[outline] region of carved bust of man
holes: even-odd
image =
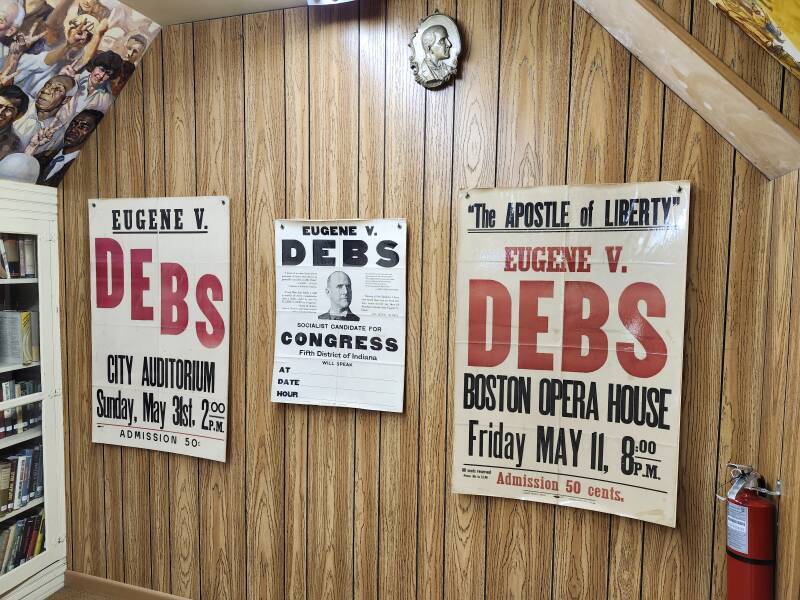
[[[454,22],[445,16],[437,14],[423,22],[413,39],[411,46],[414,51],[411,59],[416,81],[428,89],[438,88],[446,83],[456,74],[458,54],[460,50],[460,39],[451,40],[451,32],[443,23],[445,19],[453,23],[453,33],[458,36],[457,29]]]
[[[441,82],[447,79],[453,69],[447,63],[443,62],[450,58],[450,50],[452,47],[447,31],[443,26],[436,25],[426,29],[422,36],[422,44],[425,51],[425,58],[419,72],[421,77],[428,81],[434,81]]]

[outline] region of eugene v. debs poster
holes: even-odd
[[[275,353],[271,398],[275,402],[347,407],[402,413],[405,365],[406,299],[406,222],[397,219],[360,221],[276,221],[276,314]]]
[[[675,526],[690,185],[686,181],[605,186],[571,186],[510,190],[474,190],[462,194],[459,201],[454,383],[453,490],[457,493],[509,497],[611,513],[671,526]]]
[[[225,197],[89,200],[92,321],[92,442],[165,451],[225,462],[228,418],[229,287],[229,201]]]

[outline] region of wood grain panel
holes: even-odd
[[[629,53],[581,9],[576,6],[573,21],[572,77],[567,178],[569,184],[601,183],[622,181],[625,173],[626,106],[618,100],[627,96],[629,69]],[[608,569],[609,517],[602,514],[559,507],[556,512],[555,549],[556,559],[553,585],[556,597],[586,600],[605,597],[607,593]]]
[[[201,589],[204,596],[221,600],[231,600],[246,597],[246,553],[244,479],[245,459],[245,399],[244,388],[247,351],[245,331],[247,291],[246,284],[246,247],[243,233],[246,229],[244,148],[243,116],[245,108],[243,91],[242,18],[233,18],[194,24],[195,52],[194,66],[197,134],[197,193],[203,195],[224,195],[230,197],[231,251],[230,270],[232,274],[230,286],[230,377],[228,407],[228,438],[227,463],[200,461],[200,525]]]
[[[141,67],[142,73],[144,116],[144,174],[145,194],[150,197],[165,196],[165,176],[163,66],[162,43],[160,34],[153,42],[143,59]],[[150,471],[149,492],[150,496],[151,588],[157,591],[171,592],[171,556],[170,539],[171,523],[169,454],[161,452],[152,452],[150,456]]]
[[[717,485],[725,484],[730,478],[727,463],[755,464],[757,460],[761,402],[753,402],[753,398],[761,398],[764,370],[753,366],[762,364],[765,351],[765,318],[768,301],[767,294],[769,270],[769,261],[764,259],[769,250],[772,201],[772,183],[737,153],[735,160],[731,234],[729,252],[729,269],[722,396],[722,411],[718,446]],[[714,567],[712,597],[725,597],[727,588],[725,550],[727,512],[724,504],[715,504]]]
[[[310,12],[310,60],[311,206],[310,217],[317,219],[352,218],[358,215],[357,181],[358,165],[358,34],[357,5],[348,3],[340,6],[318,7]],[[355,418],[352,409],[309,407],[308,440],[308,516],[307,582],[309,598],[351,598],[353,594],[353,518],[354,436]]]
[[[730,195],[733,173],[733,149],[673,93],[667,91],[666,96],[662,177],[666,180],[689,179],[692,183],[684,359],[679,473],[693,474],[679,481],[677,529],[646,526],[642,599],[707,598],[710,590],[713,514],[712,499],[715,489],[717,430],[721,384],[725,294],[728,254],[727,248],[730,223]]]
[[[661,177],[661,150],[663,131],[662,124],[665,86],[636,59],[632,57],[629,87],[629,106],[626,156],[626,181],[658,181]],[[641,586],[644,524],[636,520],[612,516],[610,535],[608,600],[622,600],[639,597]]]
[[[103,451],[101,447],[91,443],[91,338],[84,333],[90,330],[90,307],[88,221],[87,199],[97,196],[97,140],[93,138],[83,147],[82,154],[64,182],[64,225],[68,233],[65,245],[66,267],[63,273],[66,283],[66,317],[68,324],[66,341],[66,352],[72,369],[64,383],[64,390],[67,395],[70,412],[64,420],[69,420],[71,446],[65,449],[70,459],[71,479],[70,495],[72,526],[72,564],[83,573],[106,577],[106,556],[105,521],[97,518],[104,513]]]
[[[768,485],[773,488],[781,475],[781,457],[784,435],[784,419],[787,401],[792,402],[787,395],[788,359],[790,352],[790,324],[792,309],[792,292],[793,262],[795,251],[794,238],[797,222],[798,172],[774,181],[772,200],[772,227],[769,253],[770,261],[767,300],[765,351],[763,361],[763,385],[758,457],[756,462]],[[796,96],[800,83],[796,78],[786,76],[783,85],[783,113],[794,123],[800,122],[800,99]],[[793,433],[792,426],[797,422],[791,422],[787,429]]]
[[[165,132],[164,136],[166,160],[166,194],[172,196],[191,196],[196,194],[196,157],[193,29],[191,25],[180,25],[165,29],[163,33],[163,63]],[[170,545],[171,553],[171,593],[189,598],[200,598],[200,581],[198,459],[173,454],[169,459],[170,479],[169,493],[172,512]]]
[[[762,398],[764,370],[752,368],[764,361],[770,260],[765,258],[770,248],[773,184],[737,152],[735,156],[727,294],[726,323],[722,388],[722,412],[720,422],[717,463],[717,486],[729,480],[728,462],[756,464],[758,456],[762,402],[753,402],[753,398]],[[779,108],[781,95],[782,69],[770,56],[719,11],[709,10],[704,6],[695,6],[695,27],[698,36],[724,61],[769,101]],[[711,596],[720,598],[727,593],[725,543],[727,536],[725,505],[715,504],[714,546]]]
[[[247,287],[251,298],[247,305],[247,321],[261,326],[247,328],[247,428],[245,432],[247,447],[247,573],[247,599],[281,598],[284,594],[283,455],[273,449],[284,446],[284,407],[270,401],[275,312],[274,219],[285,216],[285,130],[283,121],[270,116],[283,113],[285,102],[283,76],[284,70],[283,15],[279,11],[244,17],[244,45],[245,97],[249,99],[245,115],[247,170]]]
[[[404,218],[407,222],[406,352],[404,410],[402,414],[388,413],[381,416],[380,487],[379,526],[381,548],[392,549],[391,553],[379,551],[379,597],[389,599],[416,597],[417,553],[417,471],[419,448],[420,321],[421,317],[422,209],[424,178],[423,164],[425,104],[424,89],[409,76],[408,59],[408,32],[413,31],[426,8],[425,0],[389,0],[387,4],[386,135],[391,142],[386,149],[386,216]]]
[[[286,216],[290,218],[308,218],[310,207],[310,162],[309,59],[308,8],[298,8],[284,11],[284,32],[286,63],[285,73],[286,121]],[[307,560],[308,410],[307,406],[285,405],[285,412],[285,525],[285,598],[307,599],[306,571]]]
[[[387,59],[386,36],[386,4],[384,0],[363,0],[359,7],[359,101],[358,178],[358,214],[360,218],[380,218],[384,215],[386,99],[386,66]],[[381,413],[374,411],[355,411],[354,504],[354,574],[353,591],[354,599],[369,600],[378,596],[378,526],[380,482],[380,435]]]
[[[106,536],[106,576],[117,581],[125,581],[124,561],[123,506],[121,448],[108,445],[100,446],[103,457],[103,466],[105,495],[104,500],[104,513]],[[98,149],[97,164],[98,186],[98,198],[113,198],[117,197],[116,126],[115,109],[111,108],[102,121],[96,132]]]
[[[290,10],[168,28],[65,182],[62,198],[64,353],[72,567],[95,575],[148,582],[155,588],[193,599],[444,598],[710,599],[722,596],[722,514],[710,502],[723,462],[741,448],[769,477],[796,487],[800,481],[800,452],[793,443],[800,415],[789,391],[800,385],[799,316],[790,308],[800,289],[796,248],[798,178],[795,173],[770,186],[716,133],[583,13],[567,0],[366,0],[338,7]],[[614,517],[513,501],[454,495],[450,492],[453,288],[457,235],[451,224],[461,188],[658,179],[692,180],[680,471],[676,530]],[[228,464],[218,465],[189,458],[90,445],[90,377],[89,314],[87,197],[223,194],[232,196],[232,357]],[[408,348],[405,413],[398,415],[270,404],[268,397],[271,374],[274,297],[272,219],[283,216],[302,218],[405,217],[409,222]],[[716,53],[795,122],[800,118],[800,83],[788,76],[780,94],[781,71],[757,46],[703,2],[654,0]],[[466,42],[460,78],[442,90],[425,92],[411,78],[406,44],[419,19],[434,9],[457,16]],[[800,550],[797,527],[800,506],[789,493],[781,502],[778,587],[786,599],[800,595],[800,577],[791,567]]]
[[[496,180],[497,136],[501,2],[493,0],[460,0],[457,4],[457,18],[460,24],[467,55],[462,57],[461,74],[455,90],[452,201],[451,226],[450,332],[455,329],[455,285],[457,236],[458,190],[482,187],[492,187]],[[463,600],[484,598],[486,584],[487,499],[479,496],[458,495],[451,493],[452,467],[452,439],[448,439],[447,486],[445,532],[445,597]],[[455,354],[454,337],[451,333],[449,337],[448,357],[449,365],[448,406],[452,405],[453,375],[452,368]],[[450,410],[447,416],[447,431],[453,431],[453,416]]]
[[[782,67],[769,53],[758,45],[742,28],[737,25],[720,10],[715,8],[712,3],[694,3],[692,30],[696,38],[738,75],[770,104],[779,110],[781,106]]]
[[[447,445],[447,416],[449,404],[442,400],[448,396],[449,304],[442,299],[449,298],[452,179],[454,103],[455,85],[440,90],[426,92],[425,99],[424,195],[422,234],[424,253],[422,264],[422,310],[420,356],[425,362],[420,374],[419,414],[419,452],[417,538],[417,598],[429,600],[442,599],[444,591],[444,561],[445,505],[448,492],[446,485]],[[435,3],[435,8],[445,14],[456,15],[456,0],[443,0]]]
[[[572,2],[563,0],[515,0],[504,2],[502,14],[502,44],[500,64],[498,155],[497,160],[497,187],[526,187],[540,185],[557,185],[565,183],[569,102],[569,66]],[[554,506],[496,498],[489,501],[487,552],[487,595],[491,597],[530,599],[551,597],[553,550]]]
[[[800,130],[795,126],[697,39],[687,32],[648,0],[575,0],[577,4],[585,8],[618,38],[623,42],[676,93],[689,104],[724,137],[755,164],[771,180],[800,168]],[[699,3],[708,11],[713,10],[713,5]],[[772,61],[768,67],[778,67]],[[651,43],[653,39],[658,39],[658,44]]]
[[[124,552],[128,557],[137,556],[137,560],[124,560],[124,583],[148,588],[151,582],[150,563],[150,517],[149,513],[150,495],[150,451],[136,448],[123,448],[121,458],[122,492],[124,500],[123,518]],[[116,143],[127,151],[123,154],[125,167],[117,170],[117,197],[138,198],[145,196],[144,175],[144,142],[142,69],[137,69],[115,104]]]
[[[780,467],[779,476],[787,490],[796,488],[800,481],[800,450],[797,443],[800,418],[800,409],[791,390],[797,390],[800,382],[800,343],[796,334],[800,325],[800,312],[787,303],[790,310],[787,320],[775,324],[787,332],[785,403],[783,414],[778,411],[781,421],[777,428],[771,409],[762,424],[762,436],[769,435],[775,438],[774,442],[762,441],[759,463],[771,465],[766,472],[769,484],[779,477],[772,471],[774,449],[780,443]],[[779,510],[776,585],[777,597],[783,600],[800,596],[800,573],[796,567],[794,557],[800,556],[800,503],[796,494],[788,494],[780,499]],[[784,84],[784,114],[796,124],[800,120],[800,81],[793,77],[786,76]],[[796,218],[798,195],[798,174],[776,181],[775,196],[785,205],[794,205]],[[791,298],[797,298],[800,293],[800,254],[797,250],[800,231],[795,217],[794,238],[794,251],[790,268]],[[775,303],[779,302],[781,294],[776,292]],[[769,369],[776,369],[773,361]],[[770,311],[777,315],[778,311]]]

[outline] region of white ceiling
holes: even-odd
[[[126,4],[160,24],[165,25],[259,12],[290,7],[306,5],[306,0],[122,0]]]

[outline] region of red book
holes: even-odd
[[[41,518],[41,513],[34,518],[33,525],[31,529],[31,533],[26,550],[26,557],[29,561],[32,557],[33,559],[37,538],[38,540],[38,532],[40,524]]]

